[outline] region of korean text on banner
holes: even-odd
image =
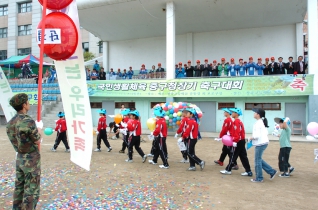
[[[84,67],[84,61],[81,43],[81,39],[79,34],[79,38],[77,48],[74,54],[68,59],[64,61],[55,61],[55,66],[57,71],[57,75],[60,87],[63,104],[68,130],[68,137],[71,150],[71,161],[83,168],[90,171],[91,154],[92,156],[93,139],[92,130],[93,128],[90,104],[86,83],[86,75]],[[74,22],[77,28],[78,33],[80,34],[80,29],[76,1],[73,1],[68,7],[66,13]]]
[[[10,106],[9,101],[12,97],[13,95],[12,90],[8,81],[0,66],[0,91],[1,95],[0,100],[0,104],[3,110],[7,123],[16,113],[16,111]]]

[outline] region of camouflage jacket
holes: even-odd
[[[35,122],[30,116],[23,114],[16,114],[8,123],[6,127],[6,131],[9,138],[16,152],[23,154],[31,153],[39,150],[38,149],[38,145],[34,143],[42,138],[41,137],[36,126]]]

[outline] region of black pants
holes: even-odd
[[[140,136],[131,136],[129,140],[128,151],[129,149],[129,159],[132,160],[133,152],[133,148],[134,146],[137,152],[138,152],[141,157],[143,157],[145,155],[141,148],[140,147]]]
[[[159,154],[161,158],[164,166],[169,166],[167,159],[168,159],[167,153],[166,138],[167,137],[157,137],[155,141],[155,148],[154,153],[153,162],[157,163],[157,161],[159,156]]]
[[[115,126],[114,127],[113,132],[116,133],[118,131],[119,127]],[[119,133],[117,133],[116,136],[117,139],[120,138]]]
[[[151,149],[150,154],[154,155],[155,154],[157,143],[156,145],[157,138],[156,138],[152,141],[152,145]]]
[[[100,149],[101,147],[101,141],[102,139],[107,148],[110,148],[111,147],[107,139],[107,135],[106,130],[100,130],[99,134],[97,136],[97,149]]]
[[[183,150],[185,151],[181,151],[182,155],[184,160],[187,160],[188,159],[188,155],[187,150]],[[183,141],[183,142],[185,145],[187,149],[187,144],[188,140],[189,139]]]
[[[246,150],[245,145],[245,140],[241,140],[237,143],[237,147],[235,148],[231,147],[231,157],[229,161],[229,163],[226,168],[227,171],[231,171],[233,166],[234,166],[239,156],[243,166],[244,167],[246,172],[251,172],[249,161],[248,159]]]
[[[289,164],[289,160],[291,149],[293,148],[287,147],[282,147],[284,148],[280,148],[279,157],[278,155],[279,163],[279,168],[281,172],[288,172],[288,169],[292,166]]]
[[[58,149],[57,148],[59,145],[61,141],[62,141],[66,149],[70,149],[68,144],[67,139],[66,131],[60,133],[58,132],[57,131],[57,135],[54,146],[53,145],[54,149]]]
[[[130,135],[126,134],[128,135],[123,135],[122,151],[125,151],[126,147],[127,149],[128,141],[128,136]]]
[[[190,166],[190,167],[194,167],[196,163],[197,164],[200,165],[201,161],[202,163],[201,159],[198,158],[195,154],[195,146],[197,142],[197,139],[188,139],[187,146],[187,154],[189,158]]]
[[[223,163],[227,155],[228,155],[230,159],[231,157],[231,152],[230,147],[223,145],[222,150],[222,152],[220,156],[219,161]],[[235,160],[234,165],[237,165],[237,161],[236,162]]]

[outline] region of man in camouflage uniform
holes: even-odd
[[[35,122],[27,113],[30,108],[30,106],[27,95],[23,93],[13,96],[10,101],[10,105],[18,112],[7,124],[6,129],[7,134],[17,154],[16,165],[16,173],[15,188],[13,196],[13,210],[32,210],[36,208],[40,193],[40,176],[41,172],[40,165],[40,155],[38,147],[41,137],[41,129],[37,127]]]

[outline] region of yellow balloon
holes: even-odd
[[[181,116],[183,114],[179,111],[177,114],[177,116]]]
[[[147,121],[147,126],[148,128],[151,132],[155,130],[156,124],[156,120],[153,118],[149,118]]]
[[[122,115],[120,114],[116,114],[114,118],[115,123],[118,124],[122,122]]]

